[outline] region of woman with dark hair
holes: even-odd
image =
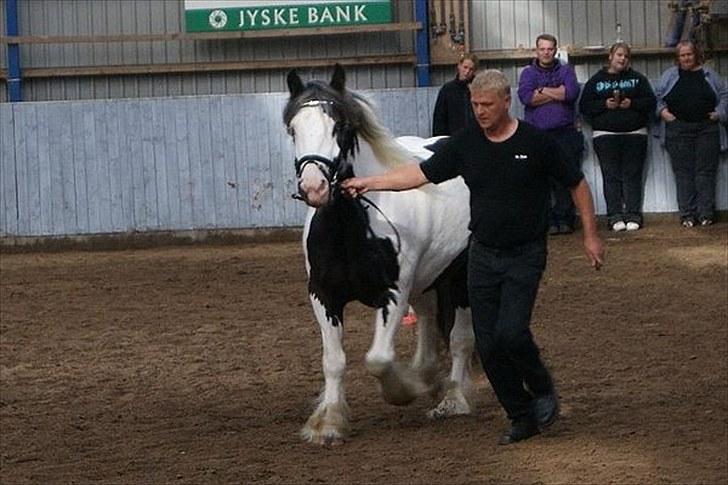
[[[691,227],[698,223],[705,226],[713,224],[717,169],[720,151],[728,148],[725,124],[728,120],[728,93],[724,79],[703,64],[703,57],[696,45],[689,41],[680,41],[676,47],[676,65],[666,70],[662,75],[658,89],[657,113],[663,122],[663,139],[671,160],[676,182],[678,204],[682,226]]]
[[[579,107],[581,112],[591,123],[593,130],[593,146],[599,160],[602,173],[609,228],[614,231],[637,230],[642,226],[643,169],[647,151],[647,127],[650,115],[655,110],[656,98],[647,78],[630,67],[631,48],[628,44],[619,41],[610,48],[607,66],[591,77],[584,87]]]

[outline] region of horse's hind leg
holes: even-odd
[[[349,431],[348,410],[344,392],[343,379],[346,363],[346,357],[342,346],[343,334],[343,326],[339,324],[334,326],[332,320],[327,317],[325,309],[316,298],[311,297],[313,309],[321,330],[323,349],[322,363],[325,380],[325,385],[316,408],[301,431],[302,438],[310,442],[322,445],[332,445],[341,443],[347,436]]]
[[[455,322],[450,335],[449,345],[452,362],[451,371],[444,398],[436,407],[428,412],[429,417],[437,419],[472,413],[472,406],[467,398],[472,394],[473,388],[471,377],[471,362],[474,346],[474,337],[470,312],[470,308],[456,308]]]
[[[436,320],[437,303],[434,292],[427,292],[419,298],[411,302],[418,316],[417,329],[417,345],[412,360],[412,368],[421,374],[426,383],[430,386],[430,391],[433,395],[440,391],[441,386],[438,377],[438,343],[440,339],[440,333],[437,327]]]

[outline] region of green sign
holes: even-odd
[[[185,23],[187,32],[243,31],[254,30],[327,27],[388,23],[392,21],[390,0],[264,0],[185,0]]]

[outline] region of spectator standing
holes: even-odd
[[[457,72],[455,78],[443,85],[438,94],[433,116],[432,136],[451,136],[474,120],[470,102],[470,96],[469,85],[475,74],[478,64],[478,58],[473,54],[463,54],[456,67]]]
[[[584,142],[582,133],[575,128],[575,104],[579,94],[579,86],[574,71],[570,66],[562,64],[556,60],[557,40],[552,34],[540,34],[536,40],[536,58],[522,72],[519,80],[518,95],[521,102],[525,107],[525,121],[553,136],[567,157],[566,161],[576,170],[580,170]],[[568,234],[574,231],[575,212],[569,189],[554,179],[551,182],[552,201],[550,215],[550,234]]]
[[[631,50],[628,44],[619,41],[610,48],[607,66],[592,76],[584,86],[579,106],[581,112],[591,123],[593,130],[593,145],[599,161],[603,178],[603,187],[607,208],[608,224],[613,231],[638,230],[642,225],[643,170],[647,152],[647,127],[650,116],[655,111],[656,97],[646,77],[630,67]]]
[[[661,77],[658,89],[657,112],[662,121],[661,132],[675,174],[678,204],[682,227],[692,227],[698,223],[704,226],[713,225],[717,169],[720,150],[728,148],[725,125],[728,121],[728,93],[725,80],[704,65],[703,53],[691,41],[680,41],[676,47],[676,65],[666,70]]]

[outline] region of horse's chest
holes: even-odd
[[[372,307],[381,307],[394,298],[392,290],[397,288],[397,282],[399,278],[399,266],[396,253],[391,241],[386,238],[373,237],[367,233],[367,222],[364,216],[351,204],[329,210],[319,210],[311,220],[306,243],[308,261],[310,266],[309,291],[326,305],[336,309],[342,308],[347,302],[357,300]]]

